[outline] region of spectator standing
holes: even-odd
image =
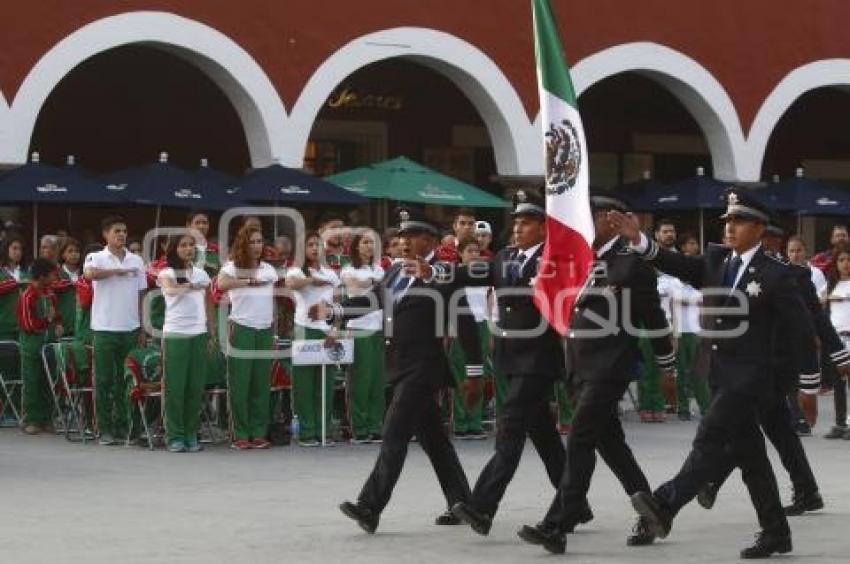
[[[848,234],[848,228],[846,225],[838,224],[833,226],[830,241],[830,249],[817,254],[811,258],[812,265],[818,268],[825,273],[829,271],[834,259],[835,249],[838,245],[850,242],[850,234]]]
[[[233,441],[232,448],[238,450],[270,448],[271,444],[266,438],[270,416],[270,394],[271,360],[268,354],[274,347],[273,322],[274,285],[278,280],[278,274],[272,266],[261,259],[264,247],[263,233],[254,225],[246,224],[237,234],[232,250],[232,260],[223,266],[218,276],[218,286],[221,291],[227,292],[231,306],[228,370],[228,383],[232,420]]]
[[[354,335],[354,360],[349,377],[348,394],[353,443],[380,442],[386,400],[385,395],[386,380],[384,372],[383,319],[383,310],[379,309],[348,321],[345,326]],[[374,234],[364,233],[353,236],[351,248],[351,264],[341,270],[340,278],[349,297],[367,296],[372,289],[384,279],[385,271],[377,262]]]
[[[94,295],[91,310],[91,326],[93,333],[95,384],[95,409],[101,444],[108,445],[115,444],[116,437],[126,436],[128,432],[127,409],[127,397],[122,376],[125,357],[135,344],[144,343],[144,332],[140,332],[140,295],[148,287],[142,258],[126,249],[127,225],[123,218],[111,215],[102,221],[102,233],[107,245],[103,250],[87,255],[83,275],[92,282]]]
[[[51,419],[52,411],[51,394],[42,361],[41,353],[43,346],[54,338],[62,337],[62,321],[58,311],[56,298],[51,289],[56,277],[56,268],[55,264],[41,257],[34,262],[31,273],[33,278],[17,303],[17,320],[20,328],[19,339],[21,354],[21,374],[23,382],[23,429],[26,434],[37,434],[43,431],[52,431]]]
[[[205,270],[195,265],[197,243],[194,237],[188,234],[172,239],[166,252],[166,267],[158,274],[158,283],[162,289],[165,302],[165,314],[162,332],[163,380],[163,396],[167,445],[170,452],[199,452],[202,448],[197,438],[204,387],[206,383],[206,359],[215,346],[211,298],[209,292],[211,279]]]
[[[828,292],[827,305],[832,323],[845,345],[850,348],[850,244],[840,242],[833,250],[833,260],[827,275],[828,283]],[[847,378],[841,374],[836,380],[834,386],[835,424],[824,437],[831,439],[841,438],[850,440],[850,433],[847,422]]]
[[[317,232],[307,235],[305,242],[305,264],[301,267],[290,267],[286,273],[286,287],[293,292],[296,305],[295,316],[295,339],[316,339],[325,340],[332,336],[331,327],[326,320],[311,320],[308,315],[309,307],[319,303],[332,302],[334,297],[334,289],[340,285],[340,280],[334,270],[320,263],[321,236]],[[299,443],[303,446],[318,446],[321,440],[322,416],[327,420],[326,429],[330,430],[330,418],[333,411],[334,370],[325,370],[326,412],[321,414],[322,399],[321,394],[321,366],[297,366],[293,367],[293,397],[294,415],[299,416],[300,426]],[[326,442],[331,437],[325,437]]]

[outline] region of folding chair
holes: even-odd
[[[92,362],[92,347],[70,339],[46,345],[41,352],[54,397],[55,405],[62,419],[62,426],[66,440],[86,443],[88,439],[93,439],[95,434],[94,394]]]
[[[133,416],[133,411],[137,408],[149,450],[154,450],[156,441],[164,437],[162,414],[162,376],[161,351],[151,347],[131,351],[125,362],[125,376],[127,380],[128,392],[130,403],[130,417],[131,421],[128,439],[133,435],[135,422]],[[155,408],[157,414],[151,422],[148,417]]]
[[[0,340],[0,358],[9,364],[17,367],[14,373],[4,373],[0,365],[0,427],[19,427],[22,422],[21,396],[23,385],[23,381],[20,372],[20,348],[16,340]],[[13,422],[9,421],[10,415]]]
[[[208,367],[208,384],[204,391],[204,400],[202,406],[201,415],[200,442],[216,444],[230,441],[228,392],[226,375],[227,365],[225,356],[221,352],[213,360],[215,364]]]

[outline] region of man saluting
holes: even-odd
[[[760,242],[770,214],[758,201],[738,190],[733,189],[727,192],[727,210],[724,216],[727,246],[710,245],[704,257],[688,257],[661,249],[640,233],[636,218],[616,212],[609,213],[610,221],[653,266],[704,290],[704,305],[707,309],[702,324],[711,349],[709,379],[712,390],[712,401],[699,427],[690,453],[678,474],[652,493],[640,492],[631,497],[634,508],[649,521],[654,534],[661,538],[666,537],[679,510],[696,496],[700,488],[720,475],[730,459],[740,466],[762,529],[754,545],[741,551],[741,558],[762,558],[792,550],[790,530],[781,504],[775,477],[766,454],[764,440],[759,428],[758,413],[760,402],[772,394],[775,387],[771,354],[777,329],[792,332],[790,340],[800,344],[795,359],[799,373],[807,373],[810,360],[801,353],[809,351],[815,336],[811,324],[799,322],[808,319],[808,313],[800,297],[794,277],[787,265],[765,254]]]
[[[309,317],[337,323],[381,308],[384,313],[388,380],[393,389],[393,395],[385,417],[382,446],[373,470],[355,502],[345,501],[339,509],[368,533],[374,533],[400,474],[406,457],[409,442],[415,434],[433,465],[449,508],[469,498],[469,485],[456,453],[443,427],[437,397],[439,389],[453,384],[443,345],[445,330],[445,300],[435,284],[423,275],[422,268],[435,262],[434,252],[439,231],[424,219],[412,217],[411,212],[402,211],[399,234],[405,241],[405,260],[395,264],[369,295],[348,298],[341,304],[318,304],[310,308]],[[449,512],[437,518],[437,524],[455,524]]]

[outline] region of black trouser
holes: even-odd
[[[790,530],[782,507],[776,480],[766,453],[763,436],[759,428],[758,413],[758,399],[753,396],[716,388],[713,392],[712,401],[698,428],[691,451],[679,472],[672,480],[665,483],[656,490],[655,495],[674,515],[694,498],[703,485],[714,480],[732,465],[737,464],[741,469],[743,479],[747,487],[762,529],[779,534],[789,534]]]
[[[842,427],[847,426],[847,382],[839,373],[835,366],[828,357],[828,355],[822,355],[821,364],[821,371],[823,383],[833,388],[833,394],[835,417],[835,425]]]
[[[567,463],[557,492],[544,520],[547,525],[562,528],[576,521],[578,512],[582,510],[596,462],[596,450],[618,478],[627,494],[632,495],[640,491],[649,492],[650,486],[626,441],[618,413],[618,404],[628,386],[628,382],[592,382],[581,382],[578,392],[578,399],[567,444]]]
[[[455,503],[468,500],[470,495],[469,485],[455,450],[447,436],[443,426],[434,387],[415,378],[407,378],[395,385],[391,402],[387,411],[383,431],[383,441],[379,455],[373,470],[359,496],[359,501],[379,513],[385,508],[402,470],[411,438],[415,435],[428,456],[437,476],[449,508]]]
[[[818,486],[801,441],[794,428],[795,421],[789,409],[786,396],[783,392],[778,392],[775,396],[762,400],[759,409],[759,418],[761,426],[765,434],[779,454],[782,464],[789,474],[795,493],[799,494],[810,493],[818,491]],[[731,459],[727,466],[715,482],[718,488],[722,485],[734,469]]]
[[[503,408],[498,423],[494,454],[483,470],[476,483],[470,502],[474,508],[491,516],[495,514],[502,497],[518,466],[528,434],[543,463],[552,485],[556,488],[563,471],[565,459],[564,448],[549,409],[549,402],[553,389],[553,378],[539,375],[508,376],[508,388]]]

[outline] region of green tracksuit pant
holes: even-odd
[[[695,397],[701,413],[705,412],[710,402],[710,393],[707,381],[695,374],[694,368],[699,342],[698,335],[691,333],[683,333],[678,337],[677,356],[677,379],[678,413],[684,413],[690,411],[689,403],[690,397]]]
[[[321,407],[321,382],[322,366],[302,366],[294,365],[292,373],[293,381],[292,397],[293,405],[293,414],[298,416],[300,425],[299,441],[321,440],[321,430],[322,422],[320,417]],[[326,366],[326,406],[325,417],[327,433],[329,439],[332,432],[332,419],[335,377],[336,371],[333,366]],[[323,339],[327,336],[323,331],[315,329],[296,326],[295,335],[303,334],[305,339]]]
[[[555,385],[555,396],[558,408],[558,423],[561,425],[570,425],[573,417],[573,408],[564,382],[558,381]]]
[[[665,412],[666,401],[662,390],[661,379],[661,372],[656,364],[654,352],[649,339],[640,336],[639,341],[639,347],[642,355],[643,363],[643,372],[638,382],[639,406],[639,411]]]
[[[100,434],[110,434],[116,438],[125,438],[129,432],[127,419],[129,398],[126,393],[123,368],[126,357],[136,344],[138,338],[137,331],[120,332],[104,331],[93,331],[93,357],[95,377],[95,405],[97,425]]]
[[[48,341],[46,332],[34,333],[29,333],[21,331],[18,338],[21,352],[21,372],[23,383],[23,425],[45,426],[51,422],[53,402],[41,355],[42,348]]]
[[[449,362],[456,385],[452,390],[453,402],[453,429],[455,433],[463,433],[472,432],[479,433],[483,431],[482,421],[483,417],[483,396],[470,408],[466,408],[464,382],[467,377],[465,356],[459,339],[452,339],[449,348]]]
[[[370,435],[380,435],[385,411],[385,392],[386,382],[384,370],[384,346],[383,335],[379,330],[370,335],[358,336],[354,338],[354,360],[348,380],[349,408],[353,436],[357,438],[365,438]]]
[[[267,353],[273,349],[273,333],[271,328],[257,329],[231,323],[230,328],[230,342],[233,348],[242,351],[260,351],[266,354],[266,358],[240,358],[236,356],[228,356],[228,386],[231,411],[233,441],[266,437],[270,420],[270,383],[272,362]]]
[[[164,408],[166,436],[168,443],[175,441],[192,441],[196,439],[200,423],[200,414],[206,379],[209,337],[207,333],[192,336],[172,334],[164,334],[162,343]]]

